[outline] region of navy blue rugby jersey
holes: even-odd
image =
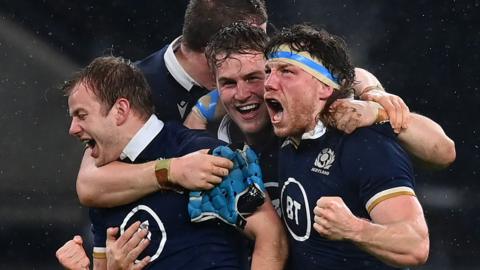
[[[280,151],[279,158],[282,216],[289,235],[290,245],[289,269],[311,270],[316,269],[395,269],[386,265],[348,241],[332,241],[320,236],[313,228],[314,218],[313,210],[318,199],[323,196],[340,196],[354,215],[369,219],[369,211],[377,204],[390,196],[396,196],[402,194],[414,195],[414,178],[411,163],[407,155],[397,142],[389,124],[358,129],[351,135],[346,135],[337,131],[329,130],[321,137],[314,139],[303,139],[299,145],[290,141],[286,141]]]
[[[245,259],[238,255],[244,251],[239,250],[242,236],[230,226],[215,221],[199,223],[190,223],[187,207],[188,201],[188,192],[162,191],[147,196],[133,203],[123,206],[111,208],[91,208],[90,215],[94,237],[94,245],[97,252],[106,246],[106,228],[119,226],[122,232],[128,228],[133,222],[142,221],[142,227],[148,227],[151,242],[147,248],[140,256],[141,259],[148,254],[152,259],[148,269],[241,269]],[[133,163],[140,163],[157,159],[179,156],[201,149],[215,147],[224,143],[210,137],[207,133],[188,129],[177,123],[165,123],[162,130],[140,154]]]
[[[164,56],[170,46],[168,45],[137,63],[136,64],[143,73],[152,91],[152,96],[157,116],[163,121],[174,121],[183,122],[200,97],[208,93],[208,90],[202,87],[192,84],[189,89],[187,89],[179,83],[167,68],[164,57]],[[185,76],[184,71],[177,68],[175,72],[182,74],[180,76]]]

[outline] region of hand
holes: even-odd
[[[181,186],[188,190],[207,190],[211,189],[222,181],[222,177],[228,176],[229,171],[233,166],[233,162],[225,158],[215,156],[208,154],[208,150],[204,149],[181,157],[172,159],[170,166],[169,181],[173,183]]]
[[[83,245],[83,241],[80,235],[76,235],[73,239],[67,242],[60,248],[56,252],[56,256],[61,265],[66,269],[73,270],[88,270],[90,265],[90,261],[84,250]]]
[[[352,133],[356,129],[360,127],[370,126],[370,125],[374,124],[377,118],[378,110],[378,105],[372,102],[362,101],[350,99],[339,99],[332,104],[329,110],[330,113],[327,120],[331,125],[344,132],[348,134]]]
[[[395,132],[399,134],[402,129],[406,129],[408,127],[408,123],[410,112],[408,107],[400,97],[383,91],[377,90],[372,90],[364,93],[359,97],[363,100],[372,101],[379,103],[384,109],[389,117],[390,123]]]
[[[246,222],[246,218],[256,211],[259,206],[263,204],[265,200],[264,187],[261,170],[258,163],[258,158],[254,151],[242,145],[243,148],[237,148],[231,145],[227,146],[219,146],[213,150],[213,155],[227,158],[233,162],[233,168],[220,184],[212,189],[207,191],[191,191],[189,194],[189,199],[188,210],[192,222],[200,222],[214,218],[218,218],[224,222],[240,229],[244,228]]]
[[[116,236],[118,232],[118,227],[114,228],[108,228],[106,244],[107,270],[139,270],[144,268],[150,261],[150,257],[146,256],[137,263],[135,262],[140,254],[148,245],[150,241],[146,237],[149,231],[145,229],[140,229],[140,222],[135,222],[116,240]]]
[[[359,230],[361,224],[361,220],[353,215],[342,199],[339,197],[322,197],[317,201],[317,205],[314,209],[314,222],[313,227],[319,234],[328,239],[333,240],[343,240],[352,239]]]

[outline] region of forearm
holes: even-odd
[[[93,261],[93,270],[107,270],[107,264],[106,259],[98,259],[94,258]]]
[[[408,127],[399,133],[398,138],[403,147],[412,155],[431,167],[443,168],[448,166],[455,160],[456,154],[454,142],[448,137],[440,126],[429,118],[417,114],[411,113],[409,119]]]
[[[207,125],[208,123],[206,118],[202,116],[201,115],[198,111],[199,110],[192,109],[192,110],[189,114],[185,120],[183,124],[187,127],[191,129],[198,129],[203,130],[207,129]]]
[[[151,162],[135,165],[119,162],[113,162],[101,167],[96,167],[93,160],[90,156],[90,150],[87,149],[84,155],[77,180],[77,193],[82,204],[89,207],[112,207],[129,203],[134,201],[146,195],[159,190],[159,186],[155,174],[155,162]]]
[[[384,262],[391,265],[399,267],[422,265],[428,257],[429,243],[428,233],[424,228],[427,226],[417,226],[424,221],[419,219],[413,222],[401,222],[394,224],[383,225],[370,222],[366,220],[361,220],[362,226],[361,232],[354,236],[352,241],[367,252],[375,256]]]
[[[246,233],[250,236],[255,239],[255,244],[252,256],[252,270],[269,269],[283,269],[288,255],[288,241],[283,226],[270,201],[268,199],[256,213],[247,219]]]
[[[356,218],[351,230],[344,234],[346,240],[350,240],[361,248],[388,264],[396,266],[411,266],[423,264],[427,260],[429,251],[429,243],[428,228],[425,221],[422,208],[416,197],[408,195],[394,197],[381,202],[371,210],[370,215],[372,221]]]
[[[361,68],[355,68],[355,82],[357,82],[353,85],[354,89],[354,95],[360,97],[362,93],[367,92],[370,88],[374,88],[380,90],[384,90],[380,82],[373,74],[366,70]]]

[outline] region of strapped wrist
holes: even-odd
[[[375,123],[380,123],[385,122],[389,120],[388,114],[386,112],[383,108],[384,107],[379,107],[377,111],[377,117],[375,121]]]
[[[170,181],[169,182],[170,176],[170,168],[171,160],[173,159],[163,159],[161,160],[157,160],[155,164],[155,173],[157,181],[158,184],[161,189],[172,189],[176,186]]]

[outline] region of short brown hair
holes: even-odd
[[[70,95],[74,87],[80,83],[84,83],[97,97],[103,105],[106,114],[112,107],[119,98],[124,98],[128,100],[132,109],[141,117],[148,118],[154,112],[154,108],[150,89],[146,80],[141,71],[128,60],[121,57],[107,56],[96,58],[86,67],[75,74],[73,78],[64,84],[63,89],[66,96]]]
[[[235,22],[240,21],[260,25],[266,22],[268,18],[264,0],[190,0],[186,10],[182,34],[184,43],[192,50],[198,52],[202,52],[210,39],[218,30]]]
[[[216,70],[221,64],[233,54],[248,54],[257,52],[263,54],[265,48],[268,41],[268,36],[262,29],[253,26],[245,22],[236,22],[231,25],[223,28],[214,35],[206,47],[205,52],[209,65],[212,70]]]

